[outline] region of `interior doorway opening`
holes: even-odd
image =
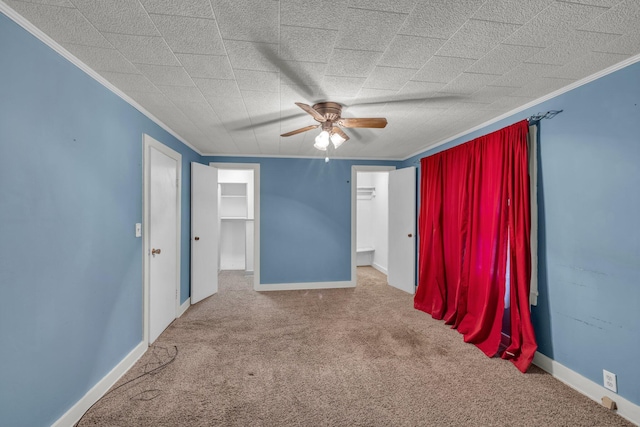
[[[356,266],[371,266],[386,275],[388,262],[388,171],[383,171],[357,171],[356,190]]]
[[[253,163],[223,163],[211,162],[210,165],[218,169],[218,224],[220,232],[218,259],[219,273],[224,271],[239,270],[244,271],[246,275],[253,275],[254,290],[259,290],[260,284],[260,165]]]
[[[220,233],[219,267],[220,271],[227,270],[242,270],[249,274],[253,274],[254,266],[253,250],[254,246],[254,222],[255,216],[253,199],[254,195],[254,170],[218,169],[218,176],[219,217],[218,217]]]
[[[389,250],[388,233],[388,177],[390,172],[397,169],[393,166],[383,166],[353,165],[351,170],[351,279],[353,286],[357,286],[357,265],[370,265],[379,270],[384,274],[388,274],[388,256]],[[377,222],[384,223],[380,230],[372,229]],[[379,214],[374,222],[373,215],[374,210]],[[385,215],[387,215],[386,221],[383,220]],[[372,175],[360,175],[364,173]]]

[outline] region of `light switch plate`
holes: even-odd
[[[141,237],[142,235],[142,227],[141,223],[136,223],[135,228],[135,236],[137,237]]]

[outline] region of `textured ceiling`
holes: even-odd
[[[343,117],[387,117],[386,129],[344,129],[352,138],[339,148],[336,157],[401,159],[640,53],[640,0],[420,0],[315,0],[34,0],[26,1],[4,0],[6,4],[162,121],[203,154],[322,156],[312,145],[317,129],[283,139],[279,134],[317,123],[293,103],[297,101],[311,104],[325,100],[344,104]]]

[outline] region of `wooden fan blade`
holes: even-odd
[[[382,128],[386,127],[387,123],[387,118],[342,118],[338,121],[340,125],[346,128]]]
[[[332,132],[338,134],[343,138],[346,140],[349,140],[349,136],[338,127],[333,126],[335,127],[332,128]]]
[[[314,119],[322,123],[326,121],[326,118],[317,111],[307,104],[296,102],[295,104],[299,106],[302,109],[309,114],[314,117]]]
[[[311,125],[306,127],[305,127],[280,135],[282,137],[286,137],[294,135],[311,130],[319,127],[321,125]]]

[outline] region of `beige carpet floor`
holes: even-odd
[[[358,268],[358,286],[353,289],[273,292],[258,293],[252,290],[252,279],[239,272],[221,273],[219,293],[193,306],[170,326],[116,386],[121,386],[101,399],[82,419],[78,425],[121,426],[631,426],[626,420],[576,392],[534,366],[524,375],[510,363],[497,358],[488,358],[474,346],[464,343],[459,333],[424,313],[413,309],[413,297],[386,285],[386,276],[369,267]]]

